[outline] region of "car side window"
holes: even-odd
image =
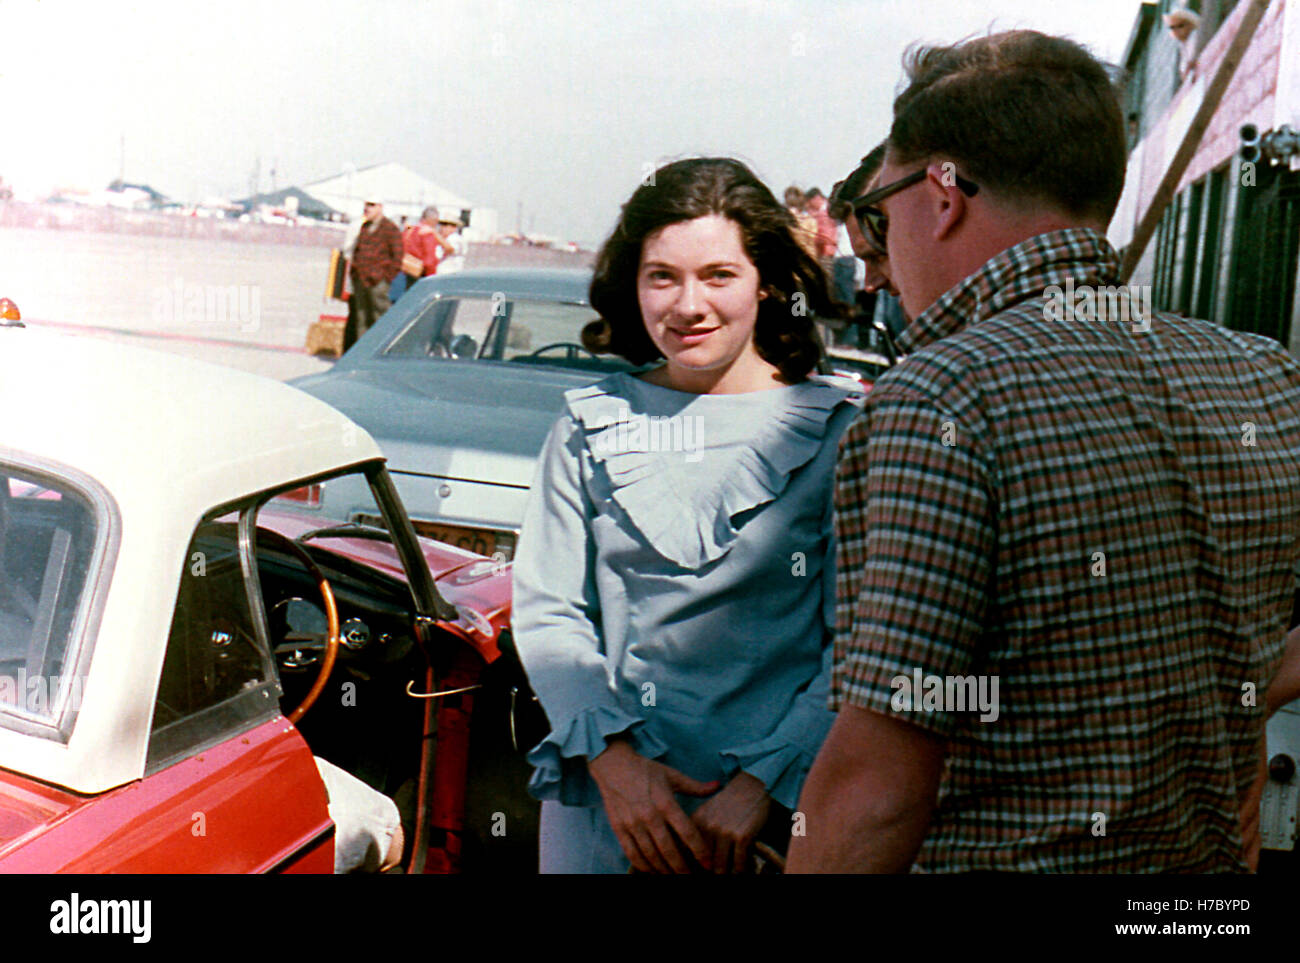
[[[499,299],[464,298],[456,302],[456,309],[450,322],[441,333],[441,339],[446,348],[448,357],[463,359],[471,359],[479,357],[486,342],[494,320],[504,312],[504,302]]]
[[[440,299],[429,302],[386,348],[383,353],[385,357],[425,357],[434,356],[443,331],[454,312],[456,303],[454,299]]]
[[[279,709],[257,634],[240,563],[236,522],[232,520],[207,520],[198,526],[186,554],[155,705],[149,751],[149,766],[156,768],[186,752],[217,741],[246,727],[247,722],[274,714]]]
[[[493,321],[503,316],[505,303],[500,299],[464,298],[460,299],[441,299],[433,301],[417,315],[383,352],[385,357],[432,357],[471,360],[485,355],[484,346],[492,332]]]
[[[510,317],[510,326],[506,341],[504,356],[506,360],[527,355],[549,345],[564,344],[581,345],[582,329],[590,322],[596,319],[596,313],[589,307],[563,303],[521,300],[513,302]]]
[[[8,466],[0,466],[0,709],[45,723],[54,723],[69,700],[79,701],[82,680],[73,673],[78,653],[70,649],[77,634],[77,620],[89,589],[87,582],[97,533],[96,512],[88,500],[70,484]]]

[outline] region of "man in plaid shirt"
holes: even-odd
[[[403,252],[402,238],[398,227],[383,215],[382,202],[368,199],[364,204],[364,219],[351,253],[351,271],[352,289],[343,346],[345,351],[390,308],[390,283],[400,271]]]
[[[1103,236],[1123,186],[1125,151],[1123,120],[1106,72],[1083,48],[1062,39],[1017,30],[912,54],[877,187],[854,204],[864,228],[887,247],[892,275],[911,321],[900,346],[911,356],[875,383],[863,415],[843,439],[837,491],[839,605],[832,701],[839,714],[799,800],[806,833],[791,840],[789,871],[875,871],[1245,871],[1251,866],[1248,813],[1258,810],[1259,765],[1266,714],[1300,693],[1300,630],[1287,635],[1300,557],[1300,363],[1273,341],[1150,310],[1149,292],[1119,286],[1117,256]]]

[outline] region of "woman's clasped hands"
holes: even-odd
[[[605,750],[588,762],[588,768],[601,793],[610,824],[633,869],[649,873],[690,873],[692,861],[704,870],[719,873],[742,873],[750,846],[767,819],[771,799],[761,781],[741,771],[724,786],[719,781],[699,782],[664,764],[638,754],[625,739],[613,737]],[[689,816],[677,803],[674,793],[710,798]]]

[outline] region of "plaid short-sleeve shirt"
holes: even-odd
[[[836,497],[839,601],[832,707],[850,704],[901,718],[947,739],[947,759],[935,815],[917,865],[930,870],[1161,871],[1243,871],[1238,802],[1252,780],[1264,719],[1265,692],[1281,658],[1300,558],[1300,364],[1274,341],[1150,310],[1149,291],[1118,289],[1118,258],[1093,230],[1071,229],[1036,236],[1003,252],[917,317],[903,336],[910,357],[879,380],[842,444]]]

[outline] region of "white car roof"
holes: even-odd
[[[0,328],[0,444],[69,464],[101,482],[116,499],[125,520],[137,507],[147,512],[204,510],[223,500],[347,463],[383,456],[367,433],[332,407],[282,383],[235,370],[115,342],[21,328]]]
[[[335,409],[287,385],[239,371],[106,340],[53,334],[29,328],[0,327],[0,459],[35,460],[70,467],[99,483],[115,501],[120,525],[117,553],[84,685],[84,698],[68,743],[0,727],[0,766],[82,792],[100,792],[143,776],[154,699],[186,550],[199,518],[214,507],[276,486],[383,456],[372,437]]]

